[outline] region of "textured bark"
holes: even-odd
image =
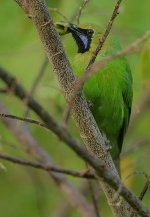
[[[36,27],[47,54],[48,57],[51,62],[65,96],[66,100],[69,101],[74,90],[74,85],[76,78],[73,73],[68,60],[64,52],[64,50],[60,42],[60,39],[56,31],[49,13],[44,1],[40,0],[31,0],[27,1],[29,10],[29,15],[32,19],[32,20]],[[105,141],[100,133],[95,121],[89,109],[86,101],[84,97],[80,91],[75,97],[72,109],[72,114],[75,120],[80,131],[80,134],[87,147],[92,153],[105,162],[107,168],[109,166],[116,176],[118,175],[110,155],[107,151],[105,147]],[[107,197],[109,204],[116,216],[121,217],[130,216],[128,209],[129,207],[127,203],[123,199],[119,206],[116,205],[120,201],[119,196],[114,202],[114,196],[115,192],[109,185],[102,181],[101,180],[101,184],[103,188]]]
[[[24,10],[27,14],[33,21],[37,29],[48,56],[49,60],[51,60],[54,70],[55,71],[67,101],[69,101],[74,90],[74,83],[76,79],[70,67],[69,62],[66,56],[65,56],[63,48],[60,42],[59,37],[56,32],[52,21],[49,15],[48,10],[45,4],[44,0],[16,0]],[[75,97],[72,114],[75,119],[81,135],[88,149],[93,155],[92,161],[88,157],[88,162],[96,169],[99,176],[101,177],[100,171],[105,181],[106,181],[117,190],[118,186],[116,185],[120,183],[119,177],[115,168],[113,162],[109,153],[107,153],[105,146],[105,142],[90,112],[87,104],[81,92]],[[133,216],[130,210],[131,207],[123,200],[119,203],[119,196],[115,202],[114,197],[116,192],[107,184],[101,179],[101,183],[104,190],[108,199],[108,202],[114,212],[115,215],[119,217],[122,216]],[[123,194],[127,201],[131,201],[135,196],[123,186],[120,192]],[[102,166],[99,172],[98,168],[94,162],[96,156],[105,163],[104,171],[102,170]],[[149,216],[149,210],[143,210],[143,216]],[[137,199],[136,202],[136,209],[139,210],[137,204],[141,205]],[[109,171],[112,177],[110,178],[108,171]],[[124,189],[124,194],[122,190],[122,189]],[[131,198],[127,197],[130,195]],[[86,158],[82,156],[84,159]],[[109,168],[109,170],[106,169]]]
[[[23,125],[18,125],[18,121],[13,119],[1,118],[2,121],[12,133],[16,138],[23,146],[26,151],[27,152],[35,159],[45,165],[55,166],[59,168],[59,167],[52,159],[44,150],[32,136],[27,127]],[[66,197],[67,201],[75,208],[79,211],[82,216],[87,217],[96,217],[95,213],[94,208],[79,191],[79,190],[75,188],[67,178],[62,174],[55,173],[50,171],[48,171],[49,175],[50,175],[54,182],[63,193]],[[0,113],[9,113],[8,111],[2,102],[0,102]]]
[[[39,116],[52,132],[69,146],[76,154],[87,162],[94,168],[99,178],[109,184],[114,189],[117,191],[119,190],[118,194],[122,196],[130,204],[131,208],[133,207],[137,212],[140,216],[146,217],[150,217],[150,212],[139,199],[139,198],[134,195],[130,190],[128,190],[120,180],[110,168],[107,169],[104,165],[101,160],[99,160],[95,155],[95,157],[84,149],[75,138],[73,138],[71,134],[59,124],[57,123],[55,119],[51,117],[49,113],[36,101],[32,98],[27,96],[29,96],[29,95],[13,76],[5,70],[1,68],[0,69],[0,76],[1,80],[3,80],[7,86],[7,87],[11,94],[13,94],[25,103],[27,102],[27,104],[30,108],[33,111]],[[24,99],[28,99],[27,101]],[[43,158],[45,158],[44,155]]]

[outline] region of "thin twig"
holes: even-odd
[[[116,192],[120,184],[120,180],[118,176],[113,163],[109,154],[105,154],[105,145],[102,139],[103,138],[98,129],[95,122],[93,117],[88,109],[86,101],[81,93],[76,97],[76,99],[72,111],[74,117],[85,142],[89,148],[94,147],[93,151],[96,150],[97,155],[93,158],[93,154],[84,151],[84,155],[81,154],[81,148],[76,152],[85,159],[97,171],[97,175],[103,178],[101,182],[103,185],[103,189],[105,189],[105,193],[109,196],[108,194],[113,195],[114,191],[112,188],[112,185]],[[63,51],[63,48],[61,44],[50,15],[49,15],[45,1],[40,0],[30,0],[28,2],[31,14],[32,14],[32,20],[37,29],[38,33],[47,53],[47,54],[53,65],[56,73],[63,89],[67,101],[70,95],[68,94],[72,90],[70,86],[74,81],[75,77],[70,67],[68,60]],[[128,202],[130,205],[131,201],[134,203],[133,208],[137,210],[140,215],[145,216],[150,216],[150,211],[143,205],[139,199],[123,185],[122,186],[120,193]],[[123,213],[128,213],[128,204],[124,202],[117,208],[115,204],[110,204],[113,209],[115,213],[121,212],[119,216],[123,216]],[[96,157],[96,156],[102,159],[104,159],[107,166],[99,160]],[[48,27],[43,25],[47,22],[49,22]],[[95,147],[101,146],[99,149],[95,149]],[[105,183],[109,183],[111,186],[111,189],[108,184]],[[59,53],[59,56],[54,54]],[[111,167],[106,167],[109,165]]]
[[[62,117],[63,121],[62,119],[62,125],[63,127],[67,127],[67,126],[71,113],[70,107],[67,105],[64,110],[63,115],[63,119]]]
[[[43,62],[41,67],[37,76],[33,82],[32,87],[29,94],[31,98],[32,97],[33,97],[34,94],[38,84],[42,77],[48,64],[48,60],[47,57],[45,57],[44,62]],[[25,112],[24,116],[26,119],[29,115],[29,112],[30,108],[28,106]]]
[[[132,177],[137,176],[144,176],[146,179],[147,181],[148,177],[148,176],[145,172],[141,171],[136,171],[134,172],[133,172],[126,176],[122,181],[122,183],[120,183],[120,184],[117,191],[115,192],[113,200],[115,201],[120,193],[122,189],[123,185],[121,184],[123,183]],[[135,213],[135,209],[134,211],[133,207],[129,207],[131,208],[131,212],[134,213]]]
[[[93,185],[92,180],[88,180],[90,179],[86,180],[88,181],[89,188],[91,195],[93,203],[94,209],[95,207],[95,212],[97,217],[100,217],[99,209],[98,204],[98,200],[97,202],[96,195],[95,194]]]
[[[54,211],[50,216],[57,217],[68,217],[70,212],[70,207],[68,203],[68,201],[67,201],[63,199],[62,199],[58,205],[57,206],[55,210]],[[89,189],[87,181],[88,180],[84,180],[79,187],[80,188],[78,188],[81,193],[86,196],[88,195],[88,187]]]
[[[149,87],[142,98],[138,104],[137,102],[138,106],[137,104],[138,112],[137,109],[134,109],[132,113],[129,127],[129,132],[133,133],[132,132],[132,129],[133,131],[135,125],[140,118],[141,116],[147,109],[148,108],[150,107],[150,87]]]
[[[141,192],[139,196],[139,199],[142,200],[143,200],[144,197],[146,193],[150,186],[150,182],[149,177],[144,186],[144,187]]]
[[[11,142],[7,141],[4,139],[0,137],[0,142],[3,146],[3,144],[13,148],[19,150],[23,151],[23,149],[15,144],[14,144]]]
[[[57,8],[53,8],[49,7],[49,10],[55,12],[61,16],[62,18],[63,16],[63,19],[67,22],[69,22],[69,19]]]
[[[86,161],[97,170],[99,176],[101,177],[102,176],[106,178],[103,180],[107,180],[115,189],[118,189],[119,183],[120,183],[117,177],[114,177],[114,175],[109,169],[109,173],[105,168],[104,170],[104,164],[103,167],[101,162],[92,156],[89,152],[85,154],[85,151],[80,144],[76,144],[76,139],[75,142],[69,134],[67,140],[67,134],[64,141],[82,158]],[[12,93],[22,100],[28,96],[28,95],[21,85],[17,83],[16,79],[5,70],[1,68],[0,69],[0,78],[7,84],[8,88],[12,89]],[[121,195],[126,198],[126,199],[130,204],[134,204],[135,209],[143,216],[147,217],[150,216],[150,212],[144,205],[140,203],[135,195],[123,186],[120,192]],[[48,114],[36,101],[31,98],[28,104],[34,112],[36,112],[43,121],[48,124],[49,128],[52,124],[53,128],[52,129],[55,134],[61,138],[62,134],[55,130],[53,129],[57,126],[56,125],[52,117],[52,123],[51,122],[51,118]],[[63,135],[65,135],[66,131],[62,129]],[[58,124],[56,129],[60,127]],[[68,141],[69,137],[72,140]],[[42,155],[45,156],[45,154]],[[13,85],[13,90],[12,88]]]
[[[150,137],[146,138],[145,138],[139,141],[138,141],[134,144],[129,145],[130,148],[126,151],[122,153],[121,152],[121,157],[120,155],[121,159],[124,158],[133,152],[141,147],[146,146],[144,145],[149,145],[150,143]]]
[[[39,34],[40,38],[47,53],[49,59],[50,59],[61,86],[66,100],[69,101],[71,92],[74,90],[73,84],[74,84],[76,78],[71,68],[67,57],[64,52],[64,50],[62,46],[51,17],[48,12],[47,7],[45,1],[39,0],[30,0],[28,2],[30,6],[30,11],[32,15],[32,20]],[[115,177],[119,179],[119,176],[115,167],[112,160],[110,153],[106,150],[105,141],[88,107],[86,100],[81,91],[74,101],[74,105],[72,109],[72,114],[74,118],[79,129],[81,135],[85,143],[88,147],[95,157],[100,158],[106,164],[106,168],[111,168],[111,172],[113,173]],[[111,199],[114,192],[114,189],[108,185],[105,181],[101,181],[101,183],[109,201],[111,207],[116,215],[120,216],[119,213],[123,215],[123,213],[128,213],[128,208],[127,210],[128,205],[124,200],[120,207],[116,207],[115,204],[111,204]],[[100,171],[100,168],[97,169]]]
[[[144,176],[146,179],[147,181],[148,177],[148,176],[145,172],[141,171],[137,171],[133,172],[126,176],[123,180],[123,182],[124,182],[131,178],[131,177],[138,176]]]
[[[128,176],[124,178],[124,181],[129,179],[130,178],[134,176],[141,176],[141,175],[145,177],[147,180],[145,185],[143,189],[140,194],[139,198],[141,201],[144,197],[144,196],[146,193],[149,187],[149,179],[148,175],[144,172],[134,172],[128,175]],[[135,210],[132,210],[132,215],[130,216],[132,216],[136,215]]]
[[[48,126],[49,125],[47,125],[44,123],[42,123],[33,119],[28,118],[20,117],[13,115],[1,113],[0,116],[0,118],[9,118],[21,121],[33,124],[43,127],[50,130]]]
[[[103,37],[100,37],[98,46],[97,47],[93,55],[90,60],[89,65],[88,63],[87,69],[85,73],[85,74],[88,73],[88,70],[95,61],[98,54],[101,50],[111,30],[113,24],[116,18],[119,13],[119,8],[122,1],[123,0],[118,0],[116,4],[111,17],[102,36]]]
[[[31,167],[38,169],[41,169],[47,171],[52,171],[58,173],[62,173],[68,175],[70,175],[76,177],[92,179],[96,179],[95,178],[94,174],[88,172],[83,174],[81,170],[81,172],[77,171],[70,170],[68,169],[58,168],[54,166],[51,166],[47,165],[47,166],[44,164],[38,163],[31,161],[18,158],[16,158],[3,154],[0,153],[0,159],[1,159],[12,162],[13,163],[26,166]]]
[[[63,127],[59,124],[57,122],[39,103],[31,97],[29,97],[29,95],[22,86],[22,85],[18,83],[15,77],[14,77],[5,70],[0,67],[0,77],[7,85],[8,89],[10,89],[13,94],[21,100],[26,102],[26,97],[28,100],[28,106],[42,119],[43,123],[47,124],[49,129],[63,141],[69,145],[69,144],[73,147],[74,147],[81,149],[78,147],[82,147],[82,144],[79,143],[76,138],[71,135],[68,130]]]
[[[97,217],[100,217],[98,204],[96,198],[93,185],[92,180],[87,180],[88,186],[89,186],[89,190],[91,195],[91,197],[93,204],[94,210]],[[88,173],[86,172],[90,171],[90,167],[86,162],[86,168],[85,172]]]
[[[45,165],[49,165],[54,166],[58,168],[59,166],[55,163],[51,157],[39,144],[33,137],[26,125],[21,125],[19,126],[16,120],[12,119],[8,119],[4,118],[2,121],[4,124],[10,131],[15,137],[19,143],[23,146],[24,150],[29,154],[37,161]],[[91,217],[91,216],[95,217],[94,209],[92,206],[82,194],[72,184],[64,175],[59,173],[60,174],[51,171],[47,171],[50,176],[53,180],[56,185],[60,190],[64,194],[70,205],[78,209],[82,216],[87,217]],[[3,113],[8,113],[9,115],[9,112],[4,105],[0,101],[0,112]],[[70,203],[71,199],[72,203]]]
[[[87,4],[88,4],[89,0],[83,0],[83,1],[79,9],[79,11],[76,17],[77,23],[77,25],[79,25],[81,14],[82,16],[83,10]]]

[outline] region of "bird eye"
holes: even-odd
[[[87,32],[89,35],[92,35],[94,31],[92,29],[88,29]]]
[[[72,27],[76,28],[78,27],[74,24],[72,24]]]

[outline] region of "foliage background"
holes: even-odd
[[[44,217],[53,216],[59,205],[64,199],[60,191],[56,188],[54,184],[46,173],[32,169],[10,164],[0,160],[1,163],[5,166],[6,170],[0,169],[0,215],[4,217],[24,217],[28,216],[39,217]],[[0,0],[0,24],[1,28],[0,35],[0,65],[11,72],[23,85],[29,92],[33,82],[45,58],[45,55],[37,34],[30,20],[25,16],[23,12],[14,1]],[[134,41],[138,37],[149,29],[149,17],[150,1],[146,0],[137,2],[136,0],[125,0],[121,7],[120,14],[116,20],[112,30],[121,41],[123,47]],[[29,126],[34,136],[40,144],[58,163],[66,168],[79,169],[83,169],[86,165],[69,149],[51,133],[37,126]],[[57,82],[53,74],[50,66],[48,66],[42,79],[36,90],[35,98],[51,113],[61,122],[65,103]],[[116,0],[94,0],[89,2],[79,22],[89,22],[98,24],[104,29],[111,15]],[[149,156],[149,147],[146,146],[137,150],[126,159],[123,166],[126,171],[126,175],[133,171],[144,171],[149,173],[149,167],[150,163]],[[138,110],[137,104],[142,98],[145,92],[142,86],[142,78],[140,54],[135,54],[128,57],[134,80],[134,96],[133,109]],[[8,130],[0,123],[0,150],[14,156],[19,156],[30,159],[28,155],[24,153],[22,148]],[[130,145],[141,139],[149,136],[149,126],[150,116],[148,110],[136,124],[131,132],[128,132],[123,150],[127,150]],[[49,0],[47,2],[50,7],[57,7],[66,17],[70,18],[78,11],[81,1],[59,0],[60,1]],[[23,116],[26,109],[24,104],[11,95],[0,94],[0,99],[5,102],[10,112],[15,115]],[[139,194],[145,182],[144,176],[131,177],[128,183],[130,188]],[[63,40],[66,50],[70,58],[75,54],[76,49],[71,37],[67,36]],[[101,212],[106,216],[111,216],[109,209],[107,207],[104,196],[101,194],[100,201]],[[74,135],[79,136],[74,123],[71,119],[69,126]],[[144,198],[144,202],[150,209],[150,193],[148,192]],[[68,216],[74,217],[81,216],[76,211],[71,209]],[[69,177],[69,178],[75,185],[80,186],[81,180]],[[54,20],[62,20],[62,17],[56,13],[52,12]],[[37,119],[36,115],[31,112],[30,117]],[[4,141],[10,142],[14,146],[6,145]],[[131,168],[127,167],[127,160],[131,163]],[[0,88],[5,86],[0,80]]]

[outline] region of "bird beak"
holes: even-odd
[[[77,32],[75,33],[79,32],[79,30],[77,26],[75,24],[63,22],[56,22],[55,25],[56,29],[59,34],[60,35],[64,35],[70,33]]]
[[[56,29],[59,34],[60,35],[64,35],[69,33],[69,23],[63,22],[56,22],[55,25]]]

